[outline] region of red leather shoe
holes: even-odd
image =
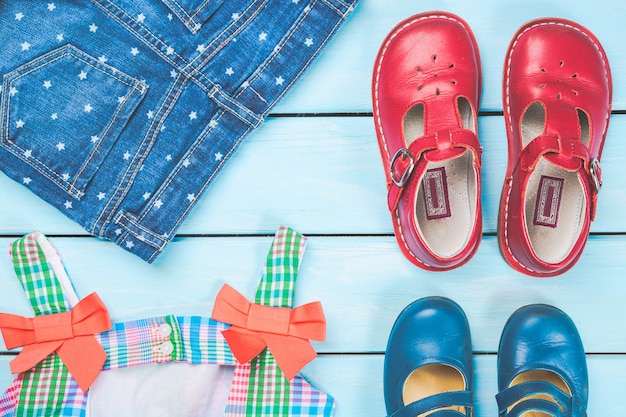
[[[609,63],[602,47],[594,35],[577,23],[561,19],[541,19],[527,23],[519,29],[509,47],[505,64],[503,82],[503,103],[508,141],[508,165],[501,200],[498,225],[500,247],[504,257],[514,269],[532,276],[547,277],[558,275],[570,269],[580,257],[587,240],[590,224],[595,214],[597,197],[601,184],[600,159],[610,117],[612,86]]]
[[[481,70],[477,43],[467,23],[455,15],[443,12],[431,12],[416,15],[399,23],[387,36],[380,49],[374,67],[372,88],[374,121],[387,181],[389,207],[398,244],[406,257],[416,265],[431,271],[449,270],[466,263],[477,250],[482,234],[482,219],[480,195],[480,169],[481,149],[477,134],[477,113],[481,87]]]

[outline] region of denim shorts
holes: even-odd
[[[261,124],[265,116],[302,73],[353,9],[356,0],[54,0],[43,1],[11,0],[0,6],[0,73],[2,77],[0,111],[0,169],[84,227],[91,234],[111,241],[151,263],[160,254],[212,179],[245,136]]]

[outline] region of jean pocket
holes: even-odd
[[[193,34],[197,34],[202,26],[222,4],[225,0],[161,0],[182,22]]]
[[[146,85],[70,45],[66,45],[37,58],[3,76],[2,100],[0,104],[0,145],[63,189],[75,199],[81,199],[88,184],[147,91]]]

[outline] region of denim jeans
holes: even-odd
[[[192,207],[245,135],[260,125],[271,108],[286,92],[346,18],[357,0],[51,0],[47,1],[11,0],[0,5],[0,72],[3,76],[0,107],[0,169],[83,226],[89,233],[111,241],[151,263],[160,254]]]

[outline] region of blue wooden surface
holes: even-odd
[[[275,229],[282,223],[310,236],[297,287],[296,304],[321,299],[328,321],[328,341],[314,344],[321,356],[303,370],[308,379],[337,398],[336,417],[385,415],[382,390],[382,369],[387,335],[398,313],[410,302],[423,296],[440,295],[455,299],[464,309],[471,325],[475,357],[477,417],[496,417],[496,352],[501,329],[511,312],[528,303],[549,303],[566,311],[577,324],[587,351],[590,376],[589,416],[626,415],[620,390],[626,374],[626,336],[623,323],[626,316],[626,216],[622,215],[626,204],[626,158],[621,148],[626,128],[626,51],[624,47],[626,8],[616,0],[573,2],[564,0],[503,2],[499,0],[447,1],[361,0],[349,22],[274,112],[294,116],[272,117],[243,143],[181,229],[178,237],[152,266],[110,244],[94,238],[22,187],[0,174],[0,249],[23,234],[37,229],[51,236],[81,297],[96,290],[106,303],[115,322],[171,313],[209,315],[215,295],[225,281],[251,297]],[[485,237],[475,257],[466,266],[446,273],[431,273],[420,270],[404,259],[395,242],[386,205],[386,189],[371,116],[370,80],[374,56],[386,33],[401,19],[426,10],[444,10],[459,14],[472,26],[479,45],[483,67],[482,112],[501,111],[502,62],[510,39],[521,24],[536,17],[554,16],[572,19],[590,28],[603,43],[613,71],[614,110],[602,161],[604,181],[592,234],[582,258],[572,270],[554,279],[533,279],[512,271],[500,256],[495,235],[498,205],[506,161],[506,142],[503,117],[489,114],[479,118],[479,135],[484,148],[483,195]],[[6,249],[0,257],[0,311],[31,315],[12,270]],[[13,380],[7,365],[13,356],[0,345],[0,390]],[[323,113],[323,117],[295,115]]]

